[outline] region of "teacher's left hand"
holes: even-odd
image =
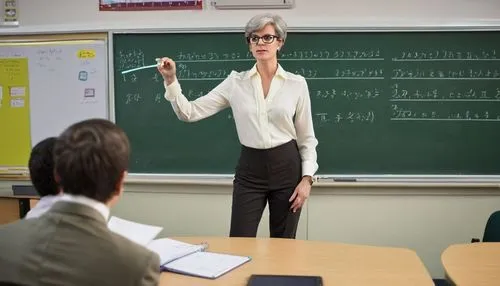
[[[302,207],[306,200],[309,196],[311,189],[311,185],[308,180],[309,179],[303,178],[298,184],[289,200],[289,202],[293,202],[290,208],[293,212],[295,212]]]

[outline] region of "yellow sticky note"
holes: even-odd
[[[95,50],[89,49],[81,49],[83,50],[79,50],[77,55],[78,57],[78,58],[82,59],[95,58],[96,55]]]

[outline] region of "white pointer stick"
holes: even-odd
[[[145,66],[132,69],[126,70],[121,72],[121,74],[125,74],[136,71],[144,69],[156,67],[162,63],[162,62],[160,58],[156,58],[157,64]]]

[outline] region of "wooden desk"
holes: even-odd
[[[0,224],[6,224],[23,218],[30,209],[35,206],[38,201],[38,197],[28,196],[0,196]]]
[[[166,272],[162,273],[160,285],[174,285],[178,286],[187,285],[218,285],[245,286],[251,274],[321,275],[325,285],[369,285],[373,286],[402,285],[408,286],[412,285],[433,286],[432,278],[415,252],[407,249],[398,248],[378,247],[312,241],[262,238],[234,238],[174,237],[174,239],[191,243],[207,242],[209,246],[208,251],[219,252],[251,256],[253,260],[214,280],[204,279]]]
[[[448,280],[453,284],[462,286],[500,285],[500,243],[470,243],[466,244],[458,244],[449,246],[442,254],[441,259]]]

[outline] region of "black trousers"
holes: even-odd
[[[262,214],[268,201],[270,218],[269,224],[271,237],[286,238],[295,238],[298,223],[300,216],[300,209],[293,213],[290,209],[292,203],[289,199],[301,179],[301,157],[295,140],[270,149],[255,149],[244,146],[242,148],[233,183],[233,190],[230,237],[255,237]]]

